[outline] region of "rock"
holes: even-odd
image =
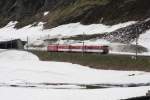
[[[131,42],[135,40],[135,38],[138,38],[140,34],[141,34],[150,29],[150,20],[146,19],[148,20],[141,21],[135,24],[128,26],[124,28],[119,29],[113,32],[112,32],[104,37],[104,39],[108,39],[106,40],[113,42],[126,43],[126,44]]]
[[[146,96],[150,96],[150,89],[146,94]]]
[[[65,24],[73,22],[80,22],[83,24],[103,23],[106,24],[110,25],[128,21],[133,20],[143,20],[149,17],[150,17],[150,5],[149,7],[150,1],[148,0],[123,0],[125,1],[119,0],[35,0],[0,0],[0,26],[2,27],[6,25],[9,21],[18,21],[18,23],[15,27],[20,28],[32,23],[37,22],[43,21],[46,22],[45,27],[46,28],[51,28],[57,26],[61,24]],[[50,11],[50,12],[47,16],[43,16],[44,11]]]
[[[15,39],[17,40],[13,40],[0,42],[0,49],[24,49],[24,47],[25,43],[19,39]]]

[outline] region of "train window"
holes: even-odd
[[[70,46],[70,49],[82,49],[82,46]]]
[[[58,46],[58,49],[69,49],[69,46],[65,45],[62,45]]]
[[[99,46],[85,46],[86,49],[99,49],[101,47]]]
[[[57,49],[58,49],[56,45],[49,45],[48,48],[49,51],[57,51]]]

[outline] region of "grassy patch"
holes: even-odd
[[[133,70],[146,71],[150,71],[150,57],[145,57],[139,56],[137,60],[131,58],[133,57],[126,55],[103,55],[96,53],[98,54],[92,53],[85,54],[79,53],[69,53],[61,52],[63,53],[54,52],[50,52],[36,51],[32,51],[32,53],[36,54],[41,60],[46,61],[53,61],[70,62],[76,64],[80,64],[86,66],[88,66],[94,68],[101,69],[118,70]]]
[[[87,10],[92,8],[93,6],[104,5],[111,1],[112,0],[76,0],[76,2],[74,2],[68,5],[62,6],[58,8],[55,9],[47,15],[44,19],[44,21],[48,22],[49,23],[45,24],[45,28],[47,28],[51,27],[52,22],[55,25],[57,21],[57,24],[66,24],[64,23],[69,21],[67,20],[74,22],[74,21],[77,22],[74,20],[78,20],[82,18],[83,18],[84,14]]]

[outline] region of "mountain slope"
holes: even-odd
[[[83,24],[102,23],[112,25],[112,24],[116,24],[121,22],[125,22],[131,20],[142,20],[149,17],[150,15],[150,5],[149,7],[150,1],[148,0],[123,0],[125,1],[119,0],[36,0],[36,3],[35,0],[0,0],[0,25],[2,26],[6,25],[9,21],[16,21],[20,22],[15,26],[18,28],[25,26],[32,23],[42,21],[46,22],[45,27],[45,28],[49,28],[64,24],[75,22],[80,22]],[[45,16],[42,13],[49,10],[49,14]]]
[[[128,50],[127,51],[133,47],[131,51],[135,52],[135,39],[136,37],[140,38],[139,47],[145,48],[141,52],[146,52],[150,50],[148,43],[150,35],[149,36],[150,24],[150,5],[149,7],[150,1],[148,0],[123,0],[125,1],[119,0],[37,0],[36,2],[33,0],[0,0],[0,26],[4,28],[0,28],[0,41],[4,41],[12,39],[20,38],[23,40],[27,40],[27,37],[29,37],[33,40],[38,39],[42,36],[46,37],[46,39],[49,39],[49,36],[57,38],[65,38],[60,35],[67,36],[71,36],[71,40],[73,35],[80,35],[76,37],[80,39],[83,33],[88,35],[90,34],[92,35],[87,37],[91,43],[94,39],[96,43],[97,40],[104,40],[111,44],[116,43],[120,44],[112,48],[114,48],[123,46],[120,51]],[[125,46],[124,44],[129,44],[129,46]],[[146,35],[141,34],[146,33]],[[127,47],[127,49],[123,49]]]

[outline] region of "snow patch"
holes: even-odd
[[[89,34],[87,35],[91,34],[102,33],[115,31],[117,29],[128,26],[137,22],[134,21],[129,21],[131,22],[121,23],[116,25],[110,26],[105,25],[101,24],[95,24],[87,25],[83,25],[79,23],[73,23],[59,26],[55,28],[53,28],[49,31],[54,34],[54,33],[57,34],[68,35],[70,36],[82,34],[84,33],[85,34]]]
[[[138,40],[139,45],[141,45],[147,48],[149,51],[150,53],[150,30],[146,31],[145,33],[141,34]]]
[[[8,60],[22,61],[37,61],[40,59],[38,57],[28,52],[23,51],[11,50],[1,50],[0,55],[0,60],[6,60],[10,61]]]
[[[137,71],[123,71],[105,70],[101,70],[93,69],[83,66],[75,64],[59,62],[47,62],[39,61],[33,54],[25,52],[26,51],[18,51],[10,50],[6,51],[4,50],[0,50],[0,62],[2,62],[0,65],[0,97],[5,100],[22,100],[26,99],[31,100],[43,100],[41,99],[47,100],[51,99],[56,100],[65,100],[69,98],[69,100],[78,100],[82,98],[82,99],[91,100],[116,100],[139,96],[144,96],[148,90],[149,90],[150,86],[135,87],[125,88],[117,88],[91,89],[93,90],[87,89],[77,89],[81,87],[77,85],[71,85],[65,86],[67,85],[55,86],[45,86],[40,84],[44,83],[55,84],[59,83],[82,84],[122,84],[126,85],[127,84],[145,84],[150,83],[150,73]],[[26,60],[27,54],[28,56],[30,60]],[[20,85],[24,87],[17,87],[17,85]],[[52,88],[59,88],[57,89],[50,89]],[[64,89],[66,88],[72,88],[70,89]],[[2,59],[5,58],[7,59]],[[30,87],[25,87],[28,86]]]
[[[81,100],[81,98],[85,100],[116,100],[125,99],[138,96],[144,96],[150,87],[146,87],[130,88],[119,88],[107,89],[103,89],[85,90],[63,90],[45,89],[41,89],[23,88],[16,88],[0,87],[0,96],[2,100]]]
[[[70,36],[77,35],[85,33],[86,34],[93,34],[98,33],[111,32],[115,30],[132,24],[137,23],[134,21],[129,21],[131,22],[122,23],[115,25],[111,26],[107,26],[102,24],[96,24],[86,25],[82,25],[79,23],[74,23],[63,25],[61,25],[57,27],[51,29],[43,30],[43,22],[41,22],[36,26],[29,25],[24,27],[20,29],[15,29],[14,27],[17,22],[11,22],[7,25],[4,27],[0,29],[0,41],[5,41],[13,39],[21,39],[25,41],[27,40],[27,37],[29,37],[29,40],[35,40],[40,38],[43,37],[47,36],[48,37],[61,35],[62,36]]]
[[[49,13],[49,11],[45,12],[44,11],[44,16],[48,15]]]
[[[83,66],[75,64],[59,62],[47,62],[39,61],[37,57],[32,54],[27,52],[21,51],[8,50],[0,53],[0,61],[3,62],[0,66],[0,83],[20,83],[24,82],[29,83],[71,83],[78,84],[76,83],[85,84],[127,84],[136,83],[134,84],[143,83],[150,83],[150,74],[145,72],[133,71],[121,71],[105,70],[101,70],[93,69]],[[132,74],[134,74],[134,76],[128,76]],[[8,62],[9,60],[9,64]],[[9,75],[8,73],[9,71]]]

